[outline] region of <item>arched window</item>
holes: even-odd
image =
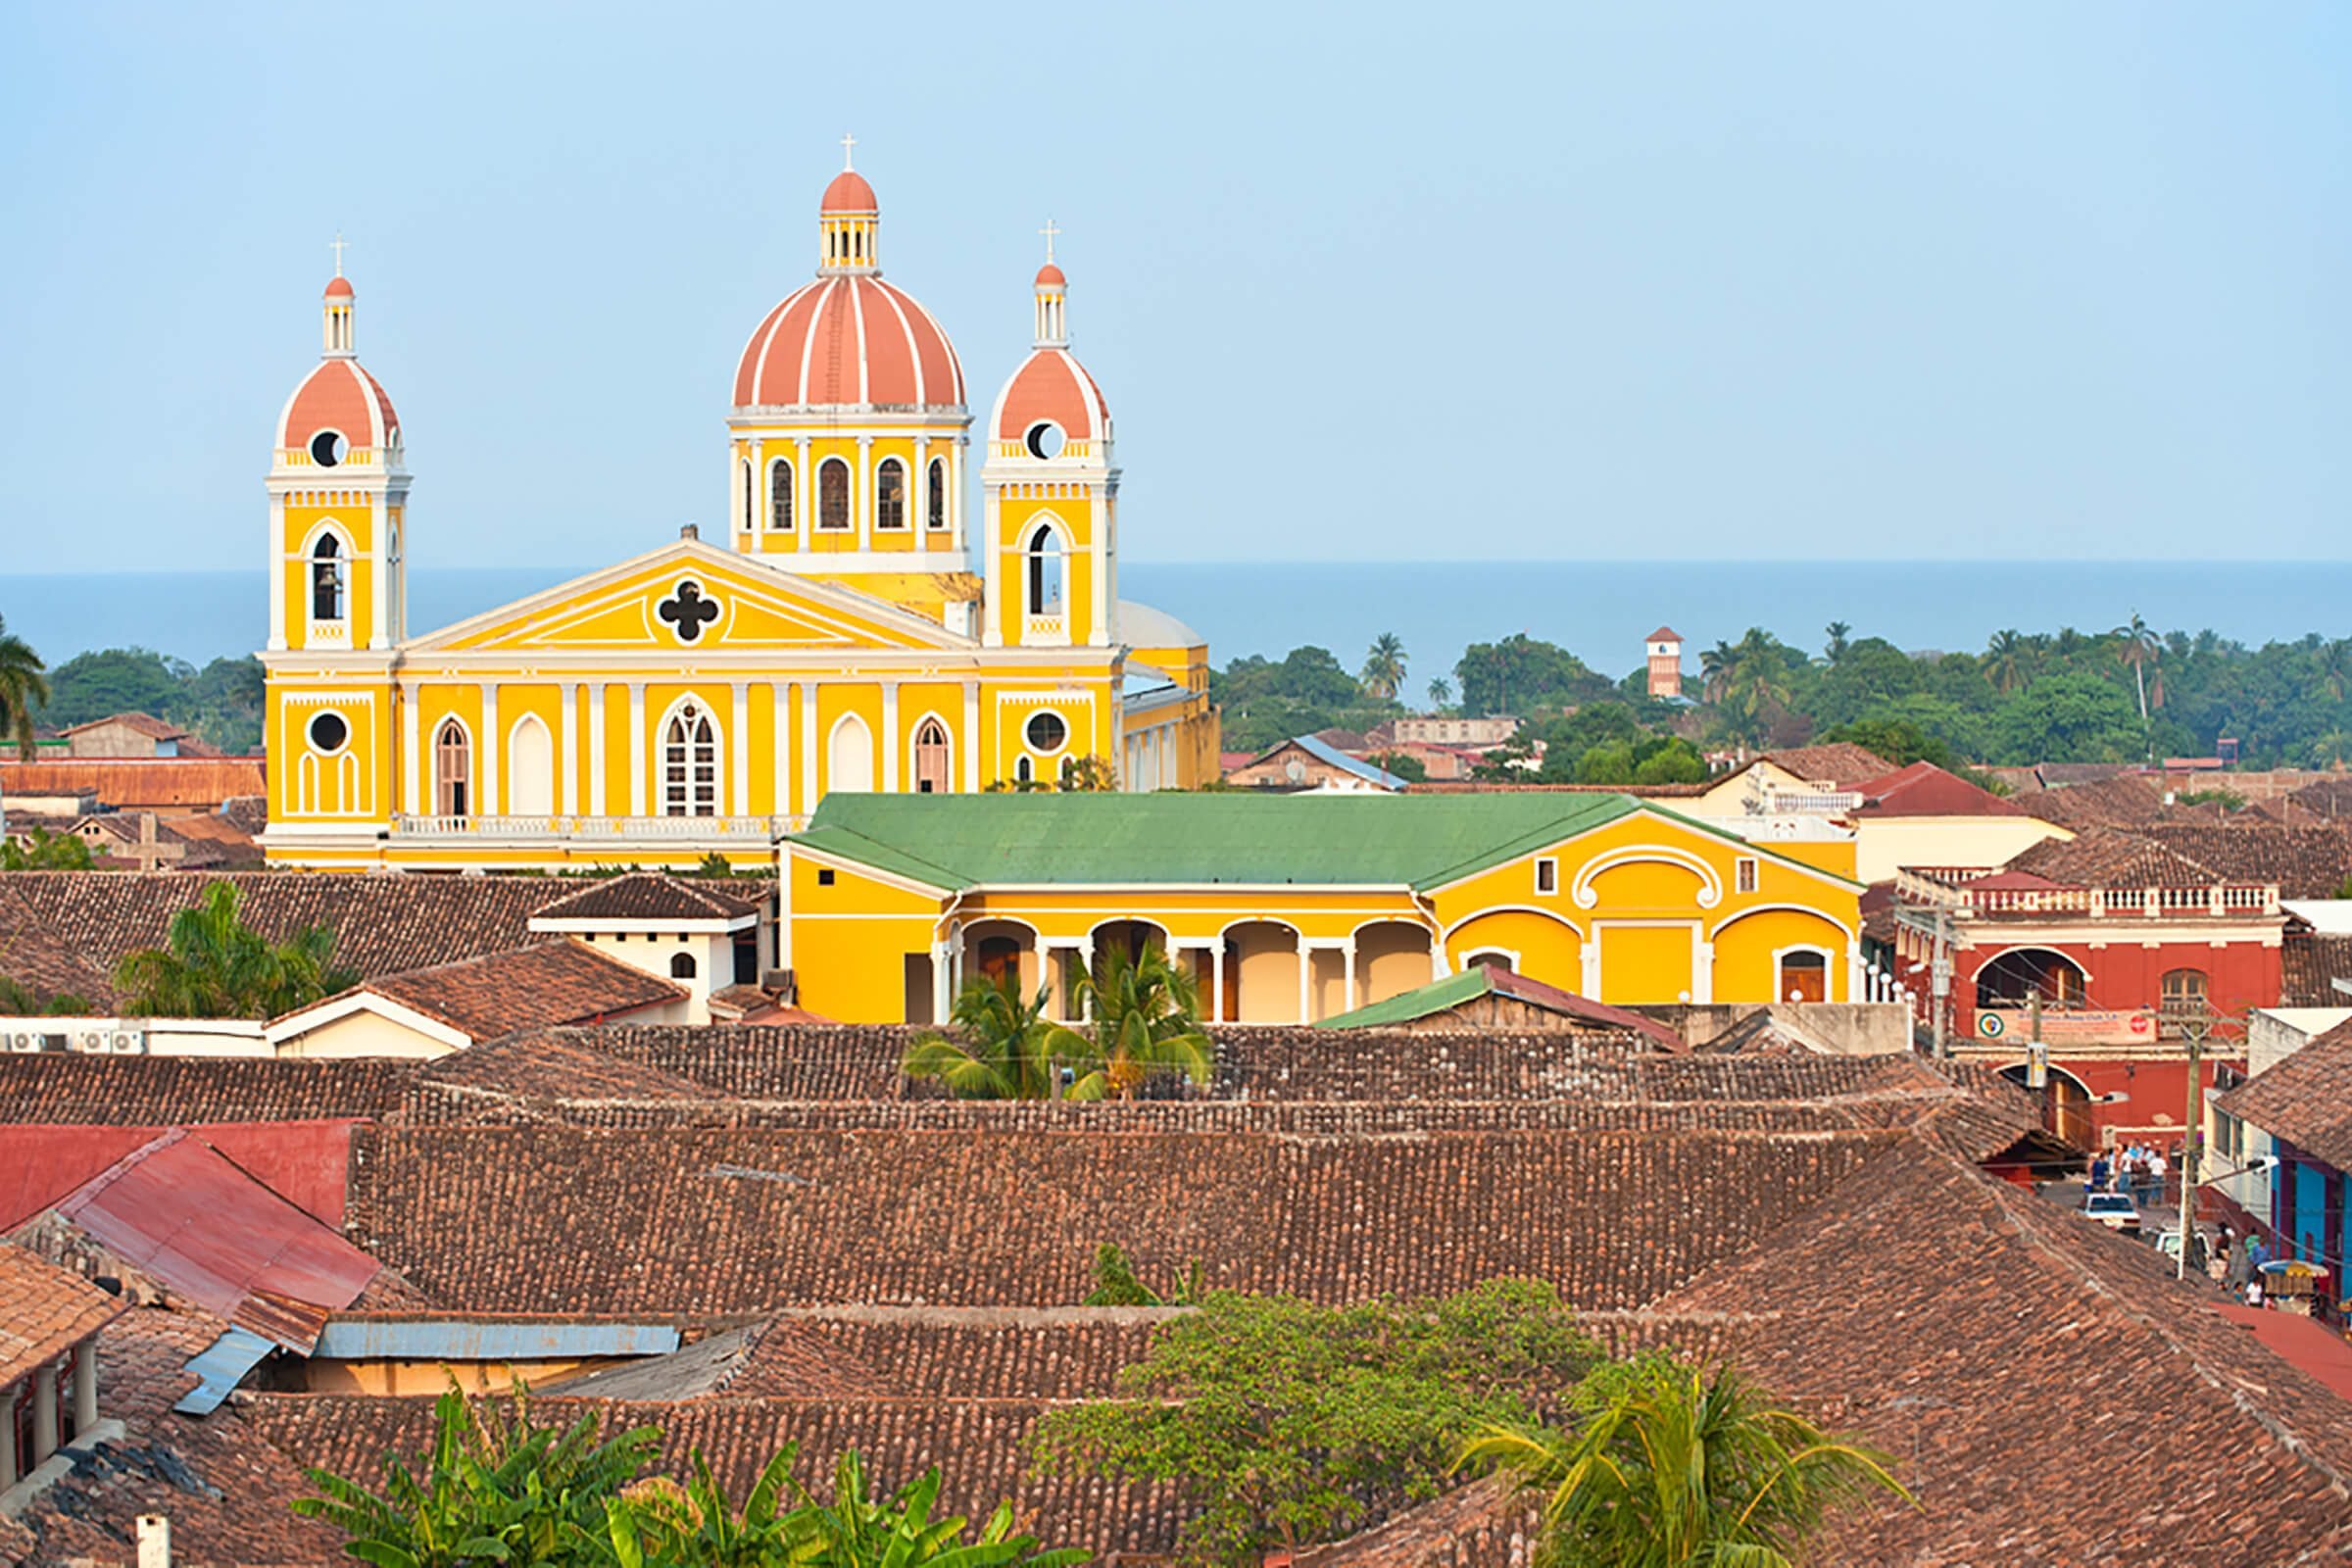
[[[319,539],[314,550],[312,604],[312,619],[319,621],[341,621],[344,617],[345,571],[338,539],[329,533]]]
[[[695,957],[690,953],[680,953],[673,956],[669,964],[670,977],[679,980],[692,980],[697,977],[698,969]]]
[[[708,712],[690,700],[671,716],[663,737],[662,808],[666,816],[713,816],[717,814],[717,756],[714,728]]]
[[[753,476],[751,463],[747,460],[741,465],[742,492],[742,511],[741,529],[747,532],[753,530],[755,498],[753,486]]]
[[[819,520],[818,527],[823,530],[847,530],[850,526],[850,470],[846,463],[836,458],[827,460],[820,466],[818,480]]]
[[[2192,968],[2181,968],[2165,972],[2161,979],[2161,1005],[2170,1032],[2178,1032],[2183,1019],[2199,1017],[2208,1010],[2209,993],[2209,978],[2205,971]]]
[[[1828,975],[1828,957],[1820,952],[1811,950],[1795,950],[1781,955],[1775,1000],[1790,1002],[1825,1002],[1829,1000]]]
[[[1063,563],[1056,533],[1050,525],[1041,523],[1031,536],[1026,554],[1028,558],[1028,613],[1038,615],[1059,614],[1063,607]]]
[[[452,718],[439,727],[435,745],[435,814],[443,816],[464,816],[469,813],[469,747],[466,730]]]
[[[929,465],[927,472],[926,524],[930,530],[945,530],[948,526],[947,488],[947,466],[944,460],[934,458]]]
[[[950,758],[948,737],[944,727],[935,718],[926,718],[916,732],[914,746],[914,772],[917,793],[947,793],[950,787]]]
[[[876,528],[886,530],[904,529],[906,525],[906,469],[898,459],[884,459],[876,471]]]
[[[789,531],[794,528],[794,473],[789,462],[777,458],[769,466],[769,525],[772,530]]]

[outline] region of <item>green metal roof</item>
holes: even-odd
[[[1348,1012],[1317,1021],[1312,1027],[1327,1029],[1378,1028],[1408,1023],[1454,1008],[1490,993],[1493,989],[1490,972],[1484,965],[1473,965],[1457,974]]]
[[[1632,798],[1615,794],[1310,795],[1267,796],[1241,793],[1041,794],[828,795],[794,843],[949,891],[984,884],[1171,885],[1286,883],[1436,887],[1643,808]]]

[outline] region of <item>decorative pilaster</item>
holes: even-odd
[[[900,769],[899,700],[900,683],[894,679],[881,682],[882,710],[880,742],[882,750],[881,791],[886,794],[898,794]]]
[[[607,761],[606,729],[610,684],[598,683],[592,687],[589,716],[589,813],[600,818],[607,814]]]
[[[478,814],[489,817],[503,814],[499,789],[499,762],[502,746],[498,710],[498,685],[494,680],[482,683],[482,733],[480,749],[479,788],[480,798]]]
[[[727,807],[720,814],[750,815],[750,744],[749,723],[750,704],[748,679],[731,682],[731,725],[732,795]]]
[[[579,762],[577,725],[577,704],[578,684],[573,681],[559,682],[561,716],[559,741],[563,783],[558,808],[568,818],[578,814]]]
[[[643,681],[630,681],[628,685],[629,708],[630,784],[630,815],[640,817],[647,815],[647,781],[648,763],[644,707],[646,686]]]

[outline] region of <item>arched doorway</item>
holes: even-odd
[[[2077,1148],[2087,1152],[2095,1146],[2091,1100],[2085,1084],[2065,1069],[2054,1065],[2048,1068],[2048,1088],[2046,1092],[2046,1120],[2051,1130]],[[2000,1069],[2001,1076],[2023,1087],[2029,1083],[2030,1069],[2027,1063],[2017,1063]]]
[[[1024,1000],[1035,992],[1039,973],[1035,931],[1024,922],[1003,919],[981,919],[966,926],[962,934],[962,984],[983,978],[994,984],[1010,975]]]
[[[1382,921],[1361,926],[1356,932],[1356,1005],[1366,1005],[1430,985],[1435,978],[1432,934],[1425,926],[1403,921]]]
[[[2011,1009],[2027,1007],[2037,999],[2043,1008],[2079,1008],[2087,1004],[2088,976],[2085,970],[2066,955],[2046,948],[2019,948],[2002,953],[1977,971],[1975,978],[1975,1006],[1979,1009]]]
[[[1301,1023],[1300,955],[1297,931],[1287,925],[1272,921],[1246,921],[1231,927],[1225,933],[1226,1004],[1221,1015],[1230,1020],[1247,1023]]]
[[[1817,949],[1804,948],[1787,951],[1778,956],[1776,967],[1775,1001],[1794,1003],[1818,1003],[1829,1001],[1829,956]]]

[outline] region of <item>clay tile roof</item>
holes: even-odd
[[[0,761],[0,798],[38,795],[94,794],[102,804],[122,809],[186,808],[210,809],[232,798],[264,795],[267,790],[265,760],[181,757],[159,759],[58,759],[33,761]]]
[[[525,948],[380,977],[356,988],[405,1005],[482,1041],[530,1029],[568,1024],[587,1024],[681,999],[687,994],[681,986],[600,953],[574,938],[561,938]]]
[[[19,895],[19,886],[26,872],[0,878],[0,975],[27,988],[41,1003],[60,995],[78,996],[97,1007],[109,1007],[114,997],[110,971],[83,948],[53,927],[32,905]]]
[[[2230,880],[2211,868],[2142,835],[2105,828],[2092,828],[2068,841],[2050,840],[2032,846],[2009,860],[2007,871],[2028,873],[2069,886],[2122,889],[2207,887]]]
[[[439,1058],[417,1072],[413,1092],[425,1099],[459,1097],[475,1112],[494,1104],[524,1113],[551,1103],[662,1101],[689,1103],[719,1099],[717,1092],[686,1075],[598,1048],[603,1031],[566,1030],[519,1034]]]
[[[990,424],[999,441],[1019,441],[1040,420],[1056,423],[1073,440],[1101,441],[1108,437],[1111,426],[1107,404],[1093,377],[1065,348],[1036,348],[1000,392]]]
[[[787,297],[754,329],[739,360],[732,400],[738,407],[813,406],[953,407],[963,404],[966,389],[958,360],[948,336],[928,311],[907,293],[874,275],[835,275],[817,278]]]
[[[156,740],[175,740],[189,734],[184,728],[140,711],[125,711],[68,727],[59,732],[68,738],[99,727],[120,726]]]
[[[2120,772],[2108,777],[2062,787],[2023,791],[2010,799],[2012,804],[2026,813],[2070,829],[2081,830],[2098,826],[2132,828],[2143,827],[2163,819],[2167,811],[2161,792],[2142,775]]]
[[[80,1276],[43,1260],[22,1248],[0,1243],[0,1388],[6,1388],[126,1311],[128,1303]]]
[[[2239,1087],[2215,1097],[2218,1107],[2345,1171],[2352,1171],[2352,1021],[2325,1032]]]
[[[1924,760],[1856,787],[1865,799],[1857,813],[1879,816],[1970,816],[2026,814],[2017,806]]]
[[[2147,837],[2185,858],[2214,868],[2226,882],[2278,885],[2282,898],[2332,899],[2352,877],[2352,831],[2333,825],[2287,826],[2264,822],[2181,823],[2164,822],[2144,829]]]
[[[1647,636],[1646,642],[1679,642],[1683,640],[1681,634],[1668,626],[1662,625]]]
[[[339,1060],[0,1053],[0,1124],[81,1124],[115,1126],[161,1126],[225,1122],[265,1122],[373,1117],[398,1104],[419,1064],[381,1057]]]
[[[2352,998],[2334,990],[2332,981],[2338,977],[2352,979],[2352,935],[2334,935],[2312,932],[2290,923],[2281,942],[2282,980],[2279,1006],[2331,1006],[2352,1004]]]
[[[541,919],[732,920],[759,910],[766,895],[765,883],[734,885],[685,879],[661,871],[640,871],[592,882],[579,891],[552,901],[533,912]]]
[[[1758,760],[1770,761],[1804,780],[1829,782],[1840,790],[1854,789],[1868,780],[1881,779],[1895,771],[1893,764],[1853,743],[1830,743],[1764,753]]]

